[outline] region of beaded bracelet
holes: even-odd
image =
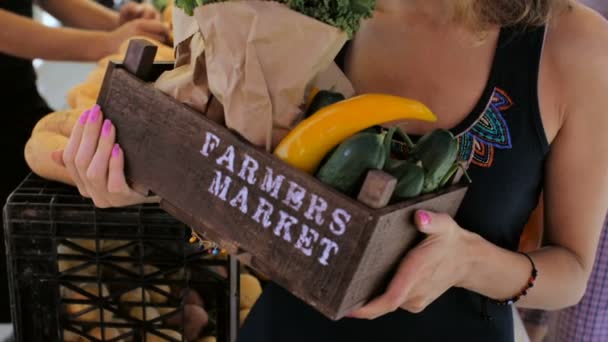
[[[538,275],[538,271],[534,262],[532,258],[528,254],[523,252],[518,253],[524,255],[530,262],[532,267],[531,275],[527,282],[527,283],[524,289],[514,297],[506,300],[496,302],[500,305],[511,305],[515,303],[521,299],[521,297],[526,296],[529,290],[533,288]]]

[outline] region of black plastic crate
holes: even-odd
[[[4,221],[9,285],[11,293],[11,310],[16,341],[30,342],[41,341],[187,341],[184,329],[196,330],[191,320],[204,321],[204,315],[189,303],[200,303],[208,313],[209,322],[198,336],[215,335],[218,342],[231,342],[235,340],[238,323],[238,263],[231,257],[212,257],[197,245],[188,244],[190,229],[155,205],[148,204],[116,209],[96,209],[91,201],[80,196],[74,188],[29,175],[9,198],[4,209]]]

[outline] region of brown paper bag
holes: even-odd
[[[348,97],[354,93],[349,81],[332,61],[347,40],[347,35],[333,27],[294,11],[279,3],[254,0],[210,4],[197,8],[193,17],[186,15],[180,8],[175,8],[173,15],[176,53],[176,69],[162,74],[155,86],[178,100],[204,113],[211,95],[224,106],[222,122],[255,145],[271,150],[294,125],[300,117],[304,100],[313,85],[321,89],[333,88]]]
[[[306,89],[318,74],[329,66],[348,38],[346,34],[338,29],[292,10],[277,2],[252,0],[217,3],[199,7],[193,12],[205,42],[205,53],[210,92],[224,105],[226,126],[236,131],[253,144],[271,149],[273,128],[288,129],[294,124],[300,113]]]
[[[205,45],[200,33],[197,32],[177,46],[175,68],[168,72],[162,74],[155,83],[155,87],[162,91],[166,94],[202,113],[206,111],[207,106],[210,96],[208,85],[206,69],[204,50]]]

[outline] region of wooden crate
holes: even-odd
[[[140,41],[132,44],[123,65],[110,64],[98,102],[117,128],[118,139],[126,155],[127,175],[137,188],[150,191],[162,198],[161,206],[200,233],[226,246],[230,252],[330,318],[339,319],[382,291],[398,262],[420,237],[411,221],[413,212],[421,208],[455,214],[466,191],[466,186],[454,186],[439,193],[379,209],[374,209],[329,188],[311,176],[292,168],[270,154],[251,145],[224,127],[213,122],[201,114],[165,95],[146,82],[154,80],[172,65],[153,64],[155,48]],[[209,110],[220,107],[211,104]]]

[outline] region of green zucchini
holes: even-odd
[[[384,166],[384,170],[387,171],[393,169],[395,166],[395,162],[396,164],[398,160],[392,159],[393,149],[393,137],[397,130],[397,128],[395,127],[391,127],[387,132],[384,141],[384,145],[386,156],[385,164]]]
[[[320,90],[314,97],[309,106],[305,115],[305,119],[309,117],[321,109],[332,104],[345,100],[345,96],[340,93],[326,90]]]
[[[386,136],[385,141],[385,148],[387,155],[385,166],[385,171],[393,167],[400,159],[392,159],[393,155],[397,156],[404,159],[409,155],[414,145],[408,135],[398,126],[394,126],[389,129]],[[399,139],[394,139],[395,135]]]
[[[350,196],[356,195],[366,176],[367,172],[372,169],[382,169],[386,159],[386,155],[384,147],[385,134],[376,134],[365,132],[361,132],[349,138],[339,145],[317,172],[316,177],[324,183]]]
[[[393,195],[393,199],[398,200],[404,200],[416,197],[422,193],[425,177],[424,169],[415,163],[408,161],[398,161],[387,171],[399,180]]]
[[[443,129],[437,129],[422,137],[416,144],[412,152],[413,156],[418,160],[422,162],[422,165],[425,171],[425,177],[423,189],[423,193],[429,193],[438,189],[445,177],[450,171],[457,160],[458,144],[454,136],[450,131]]]

